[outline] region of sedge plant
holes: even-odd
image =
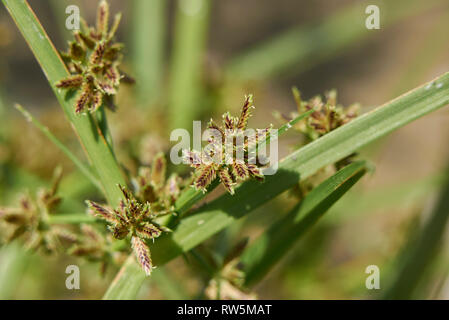
[[[368,113],[360,114],[358,104],[345,108],[337,103],[336,91],[330,91],[324,100],[318,97],[303,101],[297,89],[293,91],[298,111],[280,118],[283,124],[277,129],[279,138],[292,127],[306,138],[304,142],[280,161],[278,171],[273,175],[264,175],[266,167],[251,158],[252,151],[272,142],[271,125],[259,130],[254,140],[245,139],[241,149],[233,144],[240,136],[240,131],[247,129],[255,99],[250,93],[242,101],[243,107],[238,117],[224,113],[221,126],[213,119],[207,126],[221,133],[221,140],[212,139],[206,152],[186,150],[183,157],[193,169],[190,174],[171,172],[164,153],[156,153],[151,164],[139,164],[135,174],[123,169],[116,151],[108,123],[109,112],[126,106],[117,105],[116,96],[123,83],[135,82],[121,68],[125,46],[115,41],[121,16],[117,14],[111,22],[108,2],[103,0],[99,3],[95,28],[83,21],[81,30],[75,32],[67,50],[58,53],[27,1],[2,0],[40,65],[69,123],[73,127],[88,161],[81,159],[20,106],[16,107],[72,160],[77,168],[102,194],[100,201],[86,198],[86,213],[62,214],[58,210],[58,183],[63,177],[57,172],[54,186],[36,195],[23,198],[18,205],[0,209],[0,227],[10,228],[10,236],[3,240],[22,239],[25,245],[35,250],[44,250],[52,254],[65,254],[100,262],[102,272],[109,264],[120,270],[104,295],[104,299],[135,299],[146,278],[158,277],[167,283],[172,276],[161,268],[177,256],[187,256],[207,280],[204,293],[207,298],[248,299],[258,297],[252,290],[283,258],[300,238],[370,170],[371,164],[355,156],[358,150],[393,131],[449,103],[449,74],[443,74],[431,82],[416,88]],[[294,205],[268,227],[260,237],[236,246],[220,257],[209,248],[207,240],[284,192],[299,189],[300,197],[293,197]],[[184,56],[178,52],[174,57],[173,70],[175,91],[169,99],[171,104],[180,108],[170,110],[169,118],[177,115],[175,123],[184,123],[182,116],[200,95],[195,88],[184,98],[182,90],[195,85],[198,79],[182,76],[183,60],[188,58],[196,62],[189,67],[195,69],[203,42],[209,7],[205,3],[196,16],[186,17],[187,0],[179,14],[178,28],[185,26],[191,38],[200,43],[194,48],[177,37],[175,45],[191,53]],[[239,160],[225,158],[222,146],[227,137],[231,140],[232,155],[240,151],[244,156]],[[225,191],[206,202],[202,201],[221,185]],[[147,84],[140,84],[137,75],[138,102],[143,105],[142,90]],[[217,155],[225,164],[210,163],[204,160]],[[321,170],[332,167],[327,175],[316,178]],[[163,11],[162,3],[152,1],[155,7]],[[155,83],[157,75],[156,69],[149,83]],[[158,51],[153,58],[159,61],[162,55]],[[144,5],[142,1],[136,1],[139,7]]]

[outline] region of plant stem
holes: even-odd
[[[136,83],[137,99],[140,107],[146,107],[152,102],[156,101],[160,95],[162,78],[164,67],[165,38],[166,30],[165,31],[167,0],[133,0],[133,25],[132,34],[134,75],[136,75]]]
[[[209,16],[209,11],[212,1],[210,0],[177,0],[177,8],[173,56],[171,64],[169,102],[171,124],[172,128],[191,128],[192,122],[198,114],[199,99],[202,93],[201,79],[201,75],[203,56],[205,50],[207,33],[207,27]]]
[[[59,214],[53,214],[48,216],[48,222],[51,224],[72,224],[93,223],[102,222],[85,213],[75,213],[63,214],[57,213]]]

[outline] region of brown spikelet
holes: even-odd
[[[94,92],[92,96],[91,110],[94,111],[96,110],[102,105],[103,101],[103,94],[101,93],[102,92],[98,90]]]
[[[108,1],[102,0],[99,5],[98,7],[97,16],[97,30],[100,34],[102,36],[106,36],[108,27],[109,19],[109,6],[107,2]]]
[[[123,239],[128,235],[129,231],[127,226],[120,224],[119,224],[112,227],[110,227],[110,231],[111,231],[114,238],[119,240]]]
[[[197,189],[201,189],[204,191],[216,177],[216,172],[213,164],[205,166],[204,166],[200,172],[199,176],[197,178],[194,183],[194,185]]]
[[[115,216],[111,211],[96,203],[88,200],[86,202],[88,206],[90,214],[96,217],[102,218],[103,219],[110,223],[117,223],[117,220]]]
[[[118,186],[122,192],[126,200],[128,200],[128,201],[133,199],[134,198],[132,194],[127,187],[125,187],[119,184]],[[120,203],[124,206],[123,202]]]
[[[235,126],[234,120],[229,113],[230,112],[228,112],[223,115],[223,124],[225,128],[225,129],[230,130],[234,130]]]
[[[85,85],[79,96],[76,102],[75,108],[75,112],[77,113],[81,113],[85,108],[91,99],[91,91],[89,86],[87,85]]]
[[[137,235],[142,238],[147,239],[154,239],[159,237],[162,233],[162,232],[159,228],[154,225],[150,223],[147,223],[142,226],[138,227],[136,230]]]
[[[112,66],[106,70],[106,76],[111,83],[115,86],[118,86],[120,82],[120,75],[116,67]]]
[[[220,169],[219,174],[220,180],[223,185],[228,192],[232,195],[234,194],[234,190],[233,185],[234,185],[233,180],[229,172],[228,168],[225,168],[221,170]]]
[[[228,172],[231,178],[231,180],[235,185],[237,182],[237,178],[234,173],[233,170],[229,169]]]
[[[103,82],[99,82],[98,85],[98,86],[100,89],[100,90],[109,95],[115,95],[116,93],[116,91],[113,86],[107,83]]]
[[[69,89],[74,89],[78,88],[82,85],[83,81],[83,79],[82,75],[74,75],[61,80],[56,83],[56,87],[58,88]]]
[[[252,177],[259,181],[263,181],[264,180],[264,176],[261,171],[256,165],[252,164],[248,164],[247,167],[249,172],[251,176]]]
[[[151,180],[152,184],[156,187],[162,186],[165,181],[166,171],[166,161],[165,157],[163,153],[158,153],[153,160],[153,162],[151,168]]]
[[[133,250],[136,256],[138,262],[148,277],[151,273],[153,268],[149,249],[148,247],[143,240],[138,237],[134,236],[133,236],[131,240]]]
[[[104,42],[101,42],[97,44],[94,51],[91,56],[90,61],[90,62],[92,65],[96,65],[100,63],[102,59],[105,52],[105,49],[106,47]]]
[[[16,225],[22,225],[26,223],[27,222],[27,218],[25,214],[21,212],[11,211],[13,210],[8,211],[4,210],[6,211],[3,211],[1,216],[0,217],[2,220],[8,223]]]
[[[250,95],[246,97],[244,105],[237,125],[237,129],[245,130],[247,128],[247,124],[249,119],[251,115],[251,109],[254,108],[253,105],[253,97],[254,96]]]
[[[237,178],[241,180],[246,180],[244,179],[248,178],[249,174],[247,166],[243,163],[239,162],[234,162],[232,165],[232,169],[234,174]]]

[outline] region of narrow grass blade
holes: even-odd
[[[196,213],[183,219],[170,235],[159,238],[151,248],[154,265],[161,265],[188,251],[230,225],[235,221],[295,185],[301,180],[310,176],[321,168],[344,158],[350,155],[360,148],[393,131],[423,116],[444,106],[449,103],[449,74],[445,74],[432,81],[401,96],[354,120],[348,124],[332,132],[294,152],[280,162],[278,171],[275,175],[267,177],[263,184],[250,181],[237,188],[234,197],[226,194],[199,209]]]
[[[244,252],[241,259],[244,269],[246,275],[245,280],[245,286],[251,286],[263,278],[271,269],[291,248],[328,210],[332,206],[366,173],[366,167],[365,162],[355,162],[341,170],[314,189],[286,216],[274,224],[250,245]]]
[[[91,169],[87,166],[80,160],[60,141],[52,134],[48,128],[43,125],[27,111],[20,105],[16,104],[15,107],[28,121],[34,125],[56,146],[72,161],[75,165],[91,182],[94,185],[101,191],[102,191],[101,185],[97,178],[91,171]]]
[[[177,7],[174,46],[173,47],[173,57],[171,63],[171,73],[169,99],[170,116],[172,128],[191,128],[192,122],[198,114],[198,106],[200,103],[200,97],[202,93],[201,78],[201,74],[203,59],[203,55],[205,50],[209,16],[209,11],[212,1],[208,0],[177,0]]]
[[[73,126],[89,159],[97,172],[103,188],[106,197],[112,206],[117,206],[122,195],[117,185],[119,183],[125,185],[125,181],[119,166],[107,143],[99,132],[94,121],[90,115],[76,115],[73,107],[75,102],[76,96],[72,94],[67,94],[55,87],[56,82],[68,76],[69,73],[45,31],[27,2],[26,1],[6,0],[2,0],[8,11],[21,32],[38,61],[48,81],[67,117]]]
[[[124,264],[119,273],[118,273],[105,294],[102,300],[131,300],[136,298],[142,284],[146,277],[145,273],[143,272],[141,268],[137,263],[134,255],[130,255]]]
[[[299,26],[285,32],[266,42],[261,44],[231,60],[227,67],[227,71],[230,79],[265,79],[277,75],[296,74],[307,70],[319,63],[329,60],[352,46],[357,45],[375,35],[375,31],[366,29],[365,21],[367,17],[365,13],[366,3],[357,3],[347,7],[328,17],[321,23],[314,26]],[[444,0],[424,1],[397,0],[384,2],[379,6],[382,17],[381,25],[383,31],[394,23],[423,11],[444,3]]]
[[[133,14],[132,43],[133,64],[134,74],[136,77],[136,85],[137,97],[139,106],[146,107],[157,99],[160,95],[164,69],[165,44],[167,4],[167,0],[133,0]]]
[[[449,177],[440,194],[439,201],[422,230],[418,231],[415,236],[408,242],[403,257],[399,263],[400,264],[392,286],[388,289],[383,297],[385,299],[410,299],[414,297],[415,289],[419,284],[421,280],[426,273],[425,271],[432,263],[437,255],[441,250],[442,241],[444,233],[448,224],[449,216]]]

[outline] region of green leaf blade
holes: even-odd
[[[365,162],[356,162],[344,168],[318,186],[313,190],[286,216],[274,224],[244,251],[241,260],[246,276],[245,281],[245,285],[250,286],[254,284],[258,281],[282,258],[298,239],[316,223],[348,190],[352,188],[367,171]]]
[[[103,297],[103,300],[130,300],[135,299],[139,291],[142,284],[146,277],[146,275],[136,261],[134,255],[130,255],[124,264],[119,273],[118,273]]]

